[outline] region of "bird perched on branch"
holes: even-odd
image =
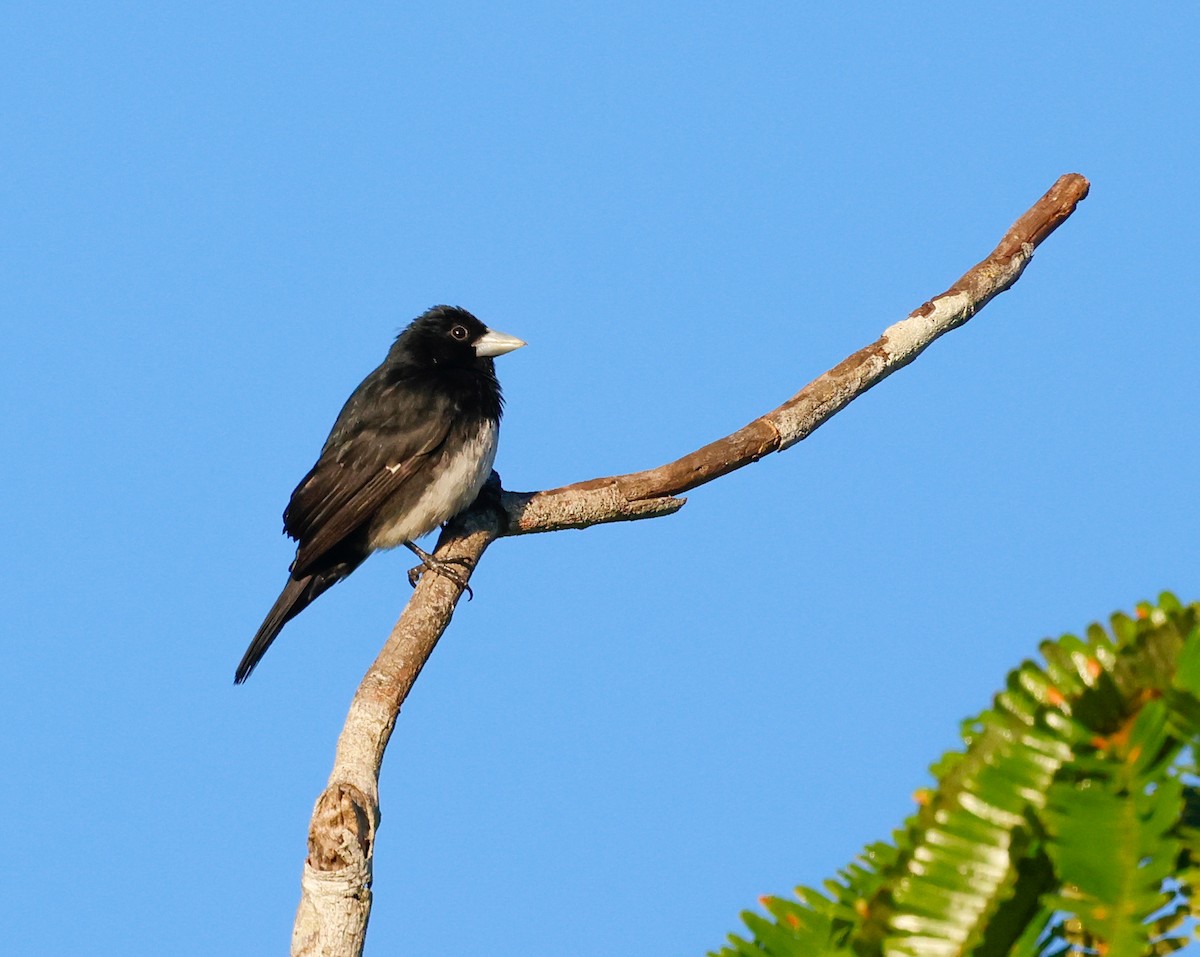
[[[348,576],[375,550],[405,545],[421,559],[423,567],[465,583],[455,572],[413,543],[473,503],[492,470],[503,401],[492,359],[526,345],[521,339],[491,330],[464,309],[441,305],[428,310],[399,334],[382,364],[357,387],[341,411],[315,465],[296,488],[284,513],[284,531],[299,543],[287,583],[250,644],[235,672],[235,684],[244,682],[285,624],[331,586]]]

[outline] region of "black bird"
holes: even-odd
[[[431,308],[399,334],[382,364],[357,387],[341,411],[315,465],[295,489],[283,516],[285,533],[299,543],[287,583],[250,644],[235,672],[235,684],[244,682],[284,626],[327,589],[353,572],[373,551],[404,545],[420,557],[425,567],[456,577],[413,543],[472,504],[493,468],[503,402],[492,359],[526,345],[521,339],[491,330],[464,309],[442,305]]]

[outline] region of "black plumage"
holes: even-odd
[[[299,543],[286,585],[250,644],[237,669],[234,682],[243,683],[285,624],[327,589],[353,572],[372,551],[404,544],[421,554],[412,541],[434,529],[471,504],[489,475],[494,459],[503,401],[492,358],[525,345],[518,339],[491,330],[469,313],[456,307],[436,306],[419,317],[397,337],[383,363],[358,386],[341,411],[315,465],[297,486],[284,513],[284,531]]]

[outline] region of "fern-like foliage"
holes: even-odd
[[[1168,593],[1156,605],[1141,604],[1134,618],[1115,614],[1109,631],[1093,624],[1081,638],[1069,634],[1040,646],[1044,665],[1026,661],[1011,673],[991,708],[963,724],[964,750],[948,753],[931,767],[937,786],[921,793],[918,810],[888,842],[873,845],[820,891],[800,887],[794,899],[764,898],[765,914],[743,913],[750,939],[734,935],[713,957],[958,957],[1046,957],[1077,954],[1129,957],[1170,953],[1187,943],[1186,927],[1200,912],[1200,776],[1194,760],[1200,749],[1200,604],[1184,606]]]

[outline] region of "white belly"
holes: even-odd
[[[401,489],[393,499],[398,507],[391,515],[391,509],[384,507],[371,525],[370,546],[376,549],[392,548],[421,537],[459,513],[474,501],[491,472],[497,450],[498,428],[496,423],[488,422],[476,436],[470,438],[456,455],[442,457],[435,470],[438,476],[417,495],[410,489]]]

